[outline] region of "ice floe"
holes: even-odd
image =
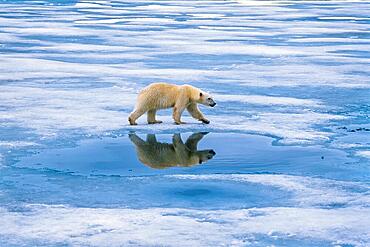
[[[8,244],[19,245],[33,243],[40,245],[50,245],[62,243],[73,245],[106,246],[120,246],[124,245],[143,246],[159,245],[176,246],[181,242],[183,246],[231,246],[244,246],[250,244],[267,244],[279,240],[300,239],[304,241],[305,238],[320,240],[324,243],[334,245],[349,244],[359,246],[366,246],[370,241],[367,229],[370,211],[368,208],[350,208],[328,209],[283,207],[261,208],[234,210],[200,210],[156,208],[139,210],[129,209],[77,208],[66,206],[30,205],[28,213],[10,212],[5,209],[0,209],[0,215],[3,221],[3,226],[0,230],[0,235],[7,240]],[[267,240],[257,240],[259,235],[264,235]]]
[[[207,246],[211,244],[215,246],[231,245],[242,246],[249,244],[266,244],[278,241],[308,241],[312,244],[315,240],[322,244],[350,244],[358,246],[366,246],[370,240],[370,236],[367,230],[370,209],[363,205],[368,205],[370,198],[368,192],[370,187],[363,183],[338,181],[326,179],[281,175],[251,174],[210,174],[208,175],[166,175],[165,178],[185,180],[208,181],[218,181],[229,180],[246,184],[261,184],[278,188],[292,193],[295,206],[287,207],[257,207],[225,210],[176,208],[170,207],[133,209],[129,208],[97,208],[76,207],[65,205],[27,204],[20,210],[10,210],[4,207],[0,207],[0,214],[3,226],[0,230],[0,236],[9,244],[25,244],[36,241],[39,245],[62,243],[77,245],[109,246],[128,245],[159,245],[176,246],[180,240],[187,246]],[[132,180],[145,182],[150,177],[133,177]]]
[[[190,1],[152,1],[73,1],[1,2],[0,65],[0,165],[17,158],[12,156],[13,150],[23,154],[48,139],[48,147],[69,145],[91,135],[126,134],[131,131],[139,133],[166,133],[200,131],[254,133],[272,136],[282,144],[324,144],[327,148],[344,149],[350,160],[344,164],[368,167],[369,143],[366,131],[352,132],[337,127],[368,123],[369,55],[369,3],[365,1]],[[370,241],[368,230],[369,214],[369,184],[290,175],[242,174],[178,175],[164,176],[163,187],[171,185],[167,180],[203,183],[228,181],[227,188],[258,184],[285,192],[284,205],[218,210],[209,208],[171,207],[174,200],[157,203],[162,207],[149,207],[148,194],[143,208],[132,208],[108,203],[103,195],[115,196],[125,203],[122,188],[138,185],[122,182],[125,178],[96,177],[92,178],[49,171],[47,166],[39,168],[2,166],[2,171],[17,171],[8,175],[2,172],[0,217],[2,226],[0,230],[0,245],[56,245],[131,246],[169,245],[208,246],[283,245],[300,246],[345,245],[368,246]],[[204,126],[185,114],[186,125],[174,126],[170,111],[158,112],[163,124],[150,126],[141,118],[138,126],[128,126],[127,117],[132,108],[138,91],[149,83],[157,81],[192,84],[213,93],[219,103],[215,109],[201,108],[212,123]],[[149,176],[129,179],[145,180],[156,186],[158,180]],[[102,200],[92,202],[90,193],[97,189]],[[59,206],[53,203],[55,195],[65,204]],[[75,188],[86,189],[79,195]],[[350,178],[361,176],[349,173]],[[237,197],[236,190],[229,192]],[[257,190],[257,196],[265,195]]]

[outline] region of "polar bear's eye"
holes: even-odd
[[[202,92],[201,94],[200,92],[200,96],[203,96]]]

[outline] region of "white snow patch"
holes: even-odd
[[[12,125],[35,129],[39,134],[48,135],[52,135],[61,130],[72,129],[82,129],[89,133],[94,133],[121,128],[123,124],[127,122],[127,117],[128,113],[123,113],[120,109],[128,110],[128,108],[132,109],[135,102],[136,94],[134,89],[116,87],[92,89],[72,90],[49,89],[45,88],[19,87],[13,87],[1,86],[0,97],[3,105],[13,108],[12,110],[4,112],[0,117],[8,125]]]
[[[288,1],[280,1],[262,0],[234,0],[237,2],[244,5],[259,6],[276,6],[283,5],[288,3]]]
[[[308,54],[304,51],[296,49],[282,47],[274,47],[262,45],[247,45],[236,42],[232,43],[206,43],[208,44],[194,42],[185,45],[161,40],[163,41],[159,41],[162,45],[166,46],[167,51],[162,53],[172,54],[189,53],[199,54],[216,55],[226,55],[230,54],[243,55],[268,56],[285,56],[304,55]]]
[[[312,144],[318,141],[327,141],[333,133],[316,130],[313,125],[319,124],[324,124],[330,121],[343,119],[344,117],[336,115],[318,113],[307,111],[300,113],[255,113],[255,116],[250,117],[223,115],[207,115],[207,118],[212,122],[205,126],[193,118],[187,117],[187,112],[181,120],[187,123],[183,125],[174,125],[171,116],[163,116],[159,115],[158,118],[164,123],[148,127],[146,123],[146,117],[141,117],[138,121],[138,126],[127,126],[126,129],[141,131],[183,131],[204,131],[205,129],[214,131],[252,133],[272,135],[282,138],[281,143],[290,144]]]
[[[362,20],[370,20],[370,18],[364,17],[356,17],[352,16],[354,17],[348,16],[329,16],[325,17],[319,17],[319,19],[324,20],[357,20],[355,21]]]
[[[0,147],[13,148],[25,147],[38,145],[38,144],[34,142],[22,141],[0,141]],[[0,161],[1,163],[1,159]]]
[[[361,150],[363,151],[358,151],[355,153],[359,156],[360,156],[370,159],[370,150]]]
[[[310,99],[303,99],[288,97],[267,96],[259,95],[240,95],[220,94],[213,94],[215,100],[218,101],[225,102],[236,101],[246,103],[264,105],[286,105],[306,107],[316,107],[320,106],[321,101]]]
[[[223,246],[227,245],[240,246],[255,242],[254,234],[261,234],[275,238],[313,238],[333,242],[339,244],[352,244],[358,246],[366,246],[370,240],[370,236],[367,230],[370,212],[369,208],[352,208],[329,209],[283,207],[230,210],[194,210],[175,208],[127,209],[77,208],[62,206],[38,205],[30,205],[27,213],[12,212],[0,207],[0,216],[2,220],[0,235],[8,237],[14,243],[27,243],[27,241],[38,241],[52,243],[62,242],[71,245],[106,246],[138,245],[143,246],[178,246],[179,242],[183,246]]]
[[[10,103],[15,109],[4,113],[0,118],[8,121],[9,125],[21,126],[35,129],[38,133],[46,135],[62,130],[79,128],[89,133],[99,133],[103,131],[119,129],[142,130],[148,129],[145,115],[138,120],[139,126],[128,126],[127,120],[129,112],[133,109],[136,95],[122,90],[102,89],[86,90],[82,92],[76,91],[63,91],[32,89],[34,93],[23,97],[23,100],[16,100],[15,94],[8,94]],[[165,123],[149,127],[153,131],[170,130],[193,130],[206,128],[217,131],[226,131],[249,132],[273,135],[283,138],[282,143],[310,143],[327,140],[332,133],[315,130],[311,125],[322,124],[330,120],[343,119],[335,115],[307,112],[295,114],[285,113],[261,113],[252,118],[233,116],[212,115],[206,116],[213,122],[209,125],[204,126],[194,119],[187,117],[182,118],[189,124],[178,126],[173,124],[172,116],[158,116]],[[22,94],[28,91],[23,89]]]
[[[81,129],[81,133],[90,133],[94,134],[117,129],[136,130],[147,130],[146,117],[142,116],[139,120],[139,126],[129,126],[127,120],[129,113],[133,110],[137,95],[138,89],[129,85],[121,87],[116,86],[104,88],[76,89],[72,90],[31,87],[0,86],[0,96],[3,106],[9,108],[0,117],[8,126],[16,126],[34,129],[40,134],[46,136],[55,136],[59,131],[66,130]],[[313,124],[323,124],[332,120],[344,119],[341,116],[304,111],[300,113],[263,113],[255,112],[253,117],[222,115],[206,115],[211,121],[210,125],[204,126],[194,119],[184,116],[184,120],[189,123],[194,123],[179,126],[174,125],[170,114],[164,117],[160,116],[163,112],[159,111],[159,119],[163,119],[165,123],[149,127],[153,131],[172,130],[194,130],[207,128],[216,131],[226,131],[249,132],[273,135],[283,138],[282,143],[311,143],[326,140],[330,137],[331,133],[317,130],[313,128]],[[319,101],[284,97],[250,96],[219,96],[226,101],[232,98],[245,102],[260,104],[266,103],[278,105],[282,104],[306,107],[314,107],[319,106]]]
[[[320,38],[314,37],[316,38],[292,38],[289,40],[293,42],[308,43],[321,43],[325,42],[332,43],[338,42],[349,43],[369,43],[369,40],[365,39],[354,38],[348,37],[350,38],[344,37],[318,37]]]
[[[126,63],[122,65],[89,64],[55,61],[45,59],[33,58],[25,58],[13,56],[4,56],[0,58],[0,62],[2,65],[0,68],[0,80],[8,80],[12,81],[16,80],[35,79],[43,79],[48,80],[57,78],[82,77],[89,77],[104,78],[110,76],[124,78],[134,76],[142,78],[157,78],[160,80],[179,80],[180,77],[184,81],[195,81],[203,79],[207,75],[215,74],[211,71],[194,69],[176,69],[172,68],[158,69],[147,67],[140,63]],[[79,49],[78,45],[76,48]]]
[[[312,143],[315,141],[327,141],[332,134],[329,132],[325,132],[314,129],[313,125],[327,123],[327,121],[344,119],[344,117],[337,115],[317,113],[308,111],[304,111],[301,113],[257,113],[254,118],[240,117],[227,117],[227,121],[225,121],[224,117],[216,116],[208,117],[213,121],[213,125],[216,129],[234,131],[240,130],[257,133],[274,135],[283,138],[282,143]]]

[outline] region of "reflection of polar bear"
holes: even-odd
[[[216,153],[212,150],[197,150],[197,145],[206,133],[193,133],[187,140],[185,145],[182,140],[180,134],[174,134],[172,139],[173,143],[171,144],[158,142],[154,134],[148,134],[146,141],[143,140],[135,134],[130,134],[129,137],[131,141],[135,144],[136,149],[139,160],[144,164],[157,169],[162,169],[177,166],[185,167],[203,163],[213,158]]]
[[[148,122],[150,124],[161,123],[161,121],[156,120],[155,115],[157,110],[169,108],[173,107],[173,118],[176,124],[184,123],[180,120],[183,111],[187,109],[193,118],[197,119],[202,122],[208,124],[209,122],[203,115],[198,108],[197,103],[213,107],[216,105],[216,104],[210,95],[193,86],[187,85],[176,85],[164,83],[153,83],[141,91],[138,97],[135,109],[130,115],[128,119],[131,125],[136,125],[136,120],[145,113],[147,112]]]

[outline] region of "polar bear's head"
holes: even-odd
[[[197,151],[196,154],[198,156],[199,160],[199,164],[200,164],[204,163],[213,158],[214,155],[216,154],[214,150],[210,149],[211,150],[205,150]]]
[[[200,91],[199,94],[199,98],[198,103],[208,106],[214,107],[216,104],[216,103],[213,99],[210,94],[206,93],[207,92]]]

